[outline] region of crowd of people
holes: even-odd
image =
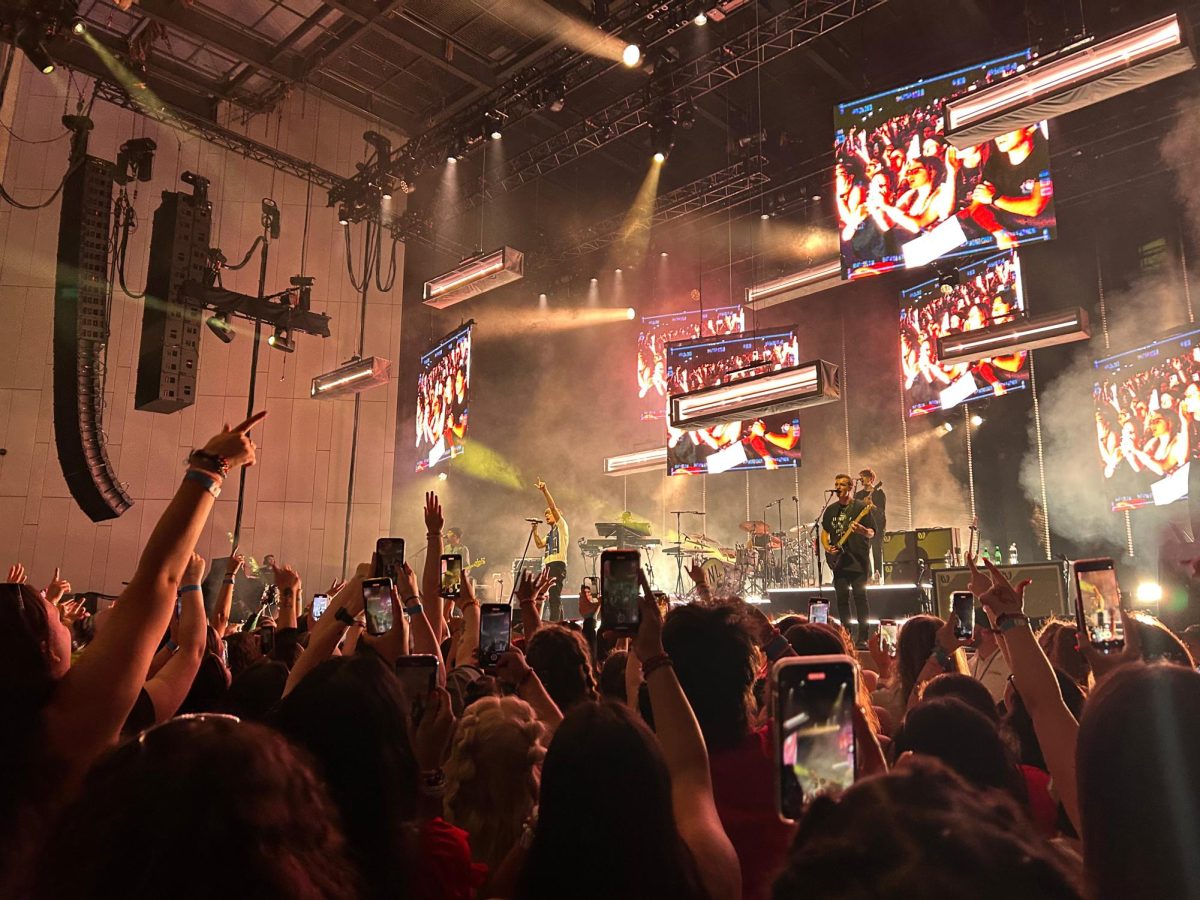
[[[1179,352],[1139,371],[1124,372],[1119,369],[1096,384],[1094,390],[1097,436],[1105,478],[1126,486],[1124,502],[1136,506],[1151,502],[1148,490],[1151,483],[1176,472],[1195,455],[1200,446],[1200,348],[1179,348]]]
[[[393,571],[392,627],[381,635],[363,633],[363,584],[374,564],[364,560],[317,618],[306,604],[300,572],[276,561],[277,610],[271,623],[229,621],[235,557],[208,603],[200,587],[206,564],[194,551],[224,481],[256,458],[250,433],[261,414],[215,436],[196,452],[115,604],[90,616],[59,572],[41,592],[17,564],[0,590],[0,688],[5,726],[0,742],[0,896],[26,898],[515,898],[679,898],[701,900],[962,896],[1113,899],[1200,897],[1200,675],[1194,667],[1200,628],[1176,636],[1153,618],[1128,615],[1123,649],[1102,654],[1067,622],[1032,622],[1022,605],[1027,582],[1013,585],[994,567],[974,572],[969,585],[982,610],[971,638],[956,637],[957,620],[921,614],[903,623],[894,647],[874,636],[860,655],[842,625],[768,616],[737,598],[715,596],[698,567],[694,600],[663,609],[642,574],[637,633],[618,637],[597,622],[600,600],[584,591],[577,622],[547,623],[540,617],[550,574],[520,580],[511,647],[486,669],[479,661],[480,606],[468,578],[454,599],[439,596],[444,514],[436,495],[425,497],[426,564],[419,574],[405,563]],[[830,654],[844,657],[854,670],[853,734],[856,775],[850,787],[806,798],[796,822],[780,817],[770,678],[783,661]],[[400,678],[415,654],[437,666],[433,682]]]
[[[969,363],[945,364],[938,359],[938,338],[1007,323],[1024,314],[1020,292],[1018,263],[1015,256],[973,267],[978,271],[961,273],[959,283],[951,285],[930,285],[902,306],[900,314],[900,348],[905,390],[908,395],[910,414],[922,414],[941,408],[940,394],[969,373],[974,382],[969,396],[984,388],[997,397],[1004,394],[1018,381],[1024,382],[1028,376],[1025,351]]]
[[[676,341],[741,333],[745,327],[744,307],[718,307],[710,311],[683,312],[643,318],[643,329],[639,335],[637,359],[637,378],[639,398],[649,399],[657,405],[643,412],[643,418],[663,418],[668,391],[666,354],[667,344]],[[692,300],[699,300],[699,291],[693,291]]]
[[[422,458],[418,465],[418,471],[456,455],[461,451],[467,427],[471,353],[471,331],[467,329],[449,343],[440,346],[423,358],[423,369],[418,378],[417,407],[415,419],[416,431],[416,448],[421,451]]]

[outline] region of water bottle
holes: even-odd
[[[951,549],[946,552],[944,559],[944,563],[946,568],[953,568],[955,563],[954,557],[953,550]]]
[[[1008,564],[1014,566],[1019,564],[1018,551],[1017,543],[1013,542],[1009,545],[1008,554]]]
[[[996,544],[994,548],[993,563],[998,566],[1002,565],[1004,559],[1000,545]]]
[[[986,546],[982,546],[980,550],[980,556],[982,561],[990,561],[989,551]]]

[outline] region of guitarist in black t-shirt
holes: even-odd
[[[875,535],[870,516],[873,508],[869,502],[856,501],[853,496],[853,481],[849,475],[840,474],[835,477],[834,487],[837,497],[823,512],[821,540],[832,571],[839,616],[844,627],[849,631],[850,599],[852,594],[857,622],[857,643],[865,646],[869,630],[869,609],[866,587],[870,569],[870,541]]]

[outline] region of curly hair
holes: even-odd
[[[443,767],[446,775],[445,813],[447,821],[469,832],[473,856],[494,871],[521,837],[524,823],[537,806],[542,762],[546,753],[547,733],[528,704],[516,697],[484,697],[472,704],[459,721],[449,756]]]
[[[579,702],[596,700],[595,682],[590,651],[582,633],[558,624],[540,626],[529,639],[525,651],[529,666],[534,669],[549,695],[564,713]]]

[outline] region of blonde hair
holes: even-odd
[[[537,806],[542,762],[546,753],[546,730],[527,703],[515,697],[491,697],[482,697],[469,706],[460,720],[444,771],[446,776],[445,815],[448,822],[467,831],[475,858],[495,870],[521,836],[525,822]]]

